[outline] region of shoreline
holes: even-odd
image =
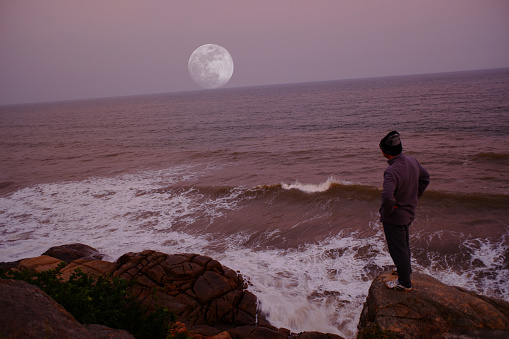
[[[170,255],[154,251],[146,251],[135,253],[126,253],[114,263],[101,260],[103,256],[96,250],[80,243],[53,247],[40,257],[26,259],[15,263],[9,263],[9,267],[16,266],[20,269],[40,271],[54,267],[62,261],[68,262],[68,270],[80,267],[86,274],[104,274],[138,280],[141,287],[151,289],[166,286],[160,300],[165,300],[175,307],[175,300],[187,300],[191,294],[199,304],[192,302],[186,306],[177,306],[180,319],[192,333],[194,327],[203,333],[218,335],[224,328],[211,326],[217,321],[209,318],[204,314],[206,321],[202,325],[200,316],[189,318],[195,308],[201,309],[205,304],[207,311],[217,297],[221,299],[227,294],[238,295],[233,299],[229,297],[223,300],[238,300],[234,304],[239,305],[243,304],[237,297],[247,296],[251,317],[235,316],[224,314],[234,326],[225,331],[235,335],[249,327],[249,331],[270,331],[277,334],[294,335],[286,329],[272,326],[258,308],[257,297],[249,291],[249,285],[242,277],[239,272],[235,272],[211,258],[194,254],[182,254]],[[490,298],[461,289],[445,285],[430,276],[415,272],[415,292],[406,293],[391,291],[383,287],[383,281],[388,275],[380,274],[372,281],[359,324],[359,334],[376,331],[389,332],[400,335],[408,330],[408,326],[403,328],[395,327],[395,323],[401,323],[402,314],[397,316],[397,321],[387,324],[387,317],[382,315],[384,307],[380,308],[380,302],[390,305],[405,305],[412,308],[415,303],[407,304],[409,300],[417,298],[423,302],[417,303],[416,312],[438,312],[436,316],[440,315],[443,323],[434,320],[423,328],[422,320],[411,326],[416,334],[431,329],[438,333],[442,331],[464,333],[467,327],[459,325],[447,317],[456,313],[454,303],[461,304],[458,298],[462,297],[466,304],[478,304],[488,308],[497,314],[498,323],[492,319],[495,315],[478,318],[466,311],[465,316],[471,324],[481,322],[482,333],[501,334],[509,334],[509,302]],[[191,290],[186,290],[186,278],[195,281],[191,286],[196,286]],[[183,281],[178,283],[175,292],[168,292],[167,288],[174,285],[172,281]],[[319,332],[309,332],[308,338],[321,338]],[[431,306],[441,294],[438,309]],[[474,332],[479,333],[479,325],[471,325]],[[336,335],[328,334],[328,338],[341,338]],[[185,262],[189,262],[189,269],[180,270],[186,266]],[[416,316],[410,316],[406,321],[411,321]],[[431,305],[424,301],[430,299]],[[213,314],[222,314],[219,310]],[[233,289],[227,286],[238,286]],[[8,268],[2,263],[2,268]],[[200,298],[199,293],[204,293]]]

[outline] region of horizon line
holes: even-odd
[[[499,67],[495,68],[488,68],[474,69],[455,71],[446,71],[426,73],[415,73],[392,75],[372,76],[348,78],[310,81],[304,81],[281,83],[264,84],[256,85],[234,86],[231,87],[225,86],[213,89],[197,89],[163,92],[142,93],[136,94],[115,95],[111,96],[102,96],[82,98],[75,98],[59,100],[52,100],[11,103],[4,104],[0,103],[0,107],[31,105],[41,104],[62,103],[96,100],[101,100],[142,96],[151,96],[173,94],[179,94],[199,92],[211,92],[223,90],[227,90],[247,88],[264,87],[279,86],[305,84],[328,82],[332,82],[356,80],[381,79],[384,78],[405,77],[429,75],[460,73],[486,71],[509,70],[509,67]]]

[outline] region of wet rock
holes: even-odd
[[[2,311],[0,313],[0,338],[74,338],[72,339],[111,338],[128,339],[133,338],[128,332],[120,330],[115,330],[99,325],[86,327],[81,324],[67,311],[39,288],[23,281],[11,280],[0,280],[0,307]]]
[[[94,248],[87,245],[78,243],[70,244],[52,247],[43,254],[49,256],[56,258],[69,263],[75,260],[80,259],[99,260],[103,259],[104,255],[99,252]]]
[[[384,285],[384,280],[395,279],[391,274],[381,274],[373,282],[363,309],[358,327],[361,335],[388,333],[401,338],[429,337],[472,338],[509,338],[509,303],[504,301],[481,296],[469,291],[456,287],[445,285],[432,277],[424,274],[412,273],[413,291],[408,293],[386,289]]]

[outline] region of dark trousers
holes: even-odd
[[[383,223],[386,238],[390,255],[393,260],[398,272],[399,280],[400,284],[408,288],[412,287],[410,276],[412,272],[411,265],[411,254],[409,242],[409,225],[394,225],[386,223]]]

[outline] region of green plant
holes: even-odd
[[[133,282],[129,282],[124,279],[112,278],[101,276],[90,276],[77,269],[71,275],[68,281],[63,281],[61,277],[61,271],[65,266],[65,262],[53,270],[49,270],[38,273],[30,273],[26,271],[0,271],[0,278],[23,280],[39,287],[72,314],[82,324],[101,324],[113,328],[126,330],[137,338],[166,338],[177,339],[186,338],[185,334],[172,335],[169,331],[175,321],[175,315],[166,308],[159,307],[151,311],[137,300],[132,292]]]

